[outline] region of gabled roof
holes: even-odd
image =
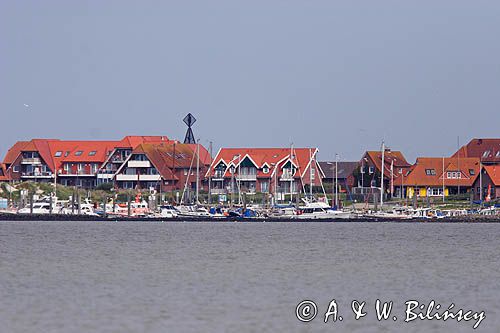
[[[11,165],[17,159],[22,152],[36,151],[47,165],[51,172],[62,168],[64,163],[97,163],[101,164],[105,162],[109,155],[116,147],[123,148],[134,148],[143,143],[152,143],[159,144],[176,142],[168,139],[166,136],[127,136],[119,141],[101,141],[42,139],[33,139],[30,141],[20,141],[15,144],[8,151],[4,159],[3,163]],[[207,163],[210,159],[209,153],[204,148],[200,148],[200,155],[203,163]],[[196,145],[192,145],[191,149],[196,149]],[[56,156],[56,152],[62,152],[58,156]]]
[[[472,186],[479,174],[479,158],[461,158],[457,164],[457,158],[444,158],[444,171],[443,168],[443,158],[437,157],[423,157],[418,158],[410,173],[404,177],[404,184],[407,186],[443,186],[443,176],[444,178],[444,186]],[[457,171],[460,170],[462,179],[450,179],[445,176],[448,171]]]
[[[487,166],[483,166],[488,175],[495,186],[500,186],[500,166],[498,165],[489,165]]]
[[[3,161],[3,163],[8,164],[12,164],[17,158],[25,146],[28,145],[29,141],[18,141],[9,149]]]
[[[61,169],[64,163],[95,163],[102,164],[106,159],[117,143],[117,141],[54,141],[49,143],[50,156],[52,158],[57,169]]]
[[[482,162],[491,163],[500,163],[500,138],[495,139],[493,138],[475,138],[477,139],[472,139],[469,143],[461,147],[458,151],[454,153],[452,157],[458,157],[462,158],[471,157],[480,158]]]
[[[172,171],[172,168],[196,168],[197,163],[196,150],[196,144],[184,144],[169,142],[171,143],[150,144],[141,144],[133,150],[132,154],[145,154],[150,161],[165,180],[177,179]],[[204,147],[200,144],[200,167],[207,166],[208,164],[202,161],[202,156],[209,154]]]
[[[358,162],[337,162],[337,177],[342,179],[348,177],[353,174],[354,170],[356,169],[359,164]],[[333,179],[335,176],[335,162],[333,161],[331,162],[319,162],[320,167],[323,173],[325,178],[329,178]]]
[[[315,148],[293,148],[292,150],[289,148],[221,148],[215,158],[207,175],[222,161],[228,166],[232,160],[235,165],[238,165],[238,160],[234,161],[239,154],[241,161],[247,156],[260,168],[266,163],[273,171],[265,174],[259,171],[256,176],[269,177],[273,174],[275,169],[279,166],[278,170],[288,161],[292,155],[294,165],[298,166],[298,171],[295,176],[302,176],[307,169],[312,156],[316,155],[319,149]],[[226,177],[230,176],[226,170]]]
[[[390,170],[391,162],[394,168],[408,168],[411,166],[400,151],[394,151],[387,149],[384,153],[384,162],[385,168],[384,173]],[[382,157],[382,151],[368,151],[365,153],[365,157],[369,157],[373,162],[375,166],[379,172],[381,171]]]

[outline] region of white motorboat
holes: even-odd
[[[60,210],[60,214],[71,215],[78,215],[80,212],[80,215],[95,216],[99,216],[97,215],[99,214],[95,213],[93,204],[92,204],[88,199],[84,201],[86,202],[80,203],[80,209],[78,209],[78,207],[79,203],[75,203],[73,207],[70,205],[67,207],[65,207]]]
[[[177,217],[179,215],[177,210],[176,210],[174,206],[170,205],[161,205],[159,208],[160,211],[159,215],[160,217],[173,218]]]
[[[29,213],[38,214],[50,214],[50,203],[46,202],[34,202],[36,203],[33,203],[32,211],[30,206],[29,205],[26,207],[22,208],[17,211],[17,214],[31,214]]]
[[[199,206],[194,206],[196,205],[190,206],[185,205],[181,205],[175,207],[178,212],[179,217],[180,216],[199,217],[211,217],[211,215],[207,209],[203,207]]]
[[[332,209],[329,205],[324,202],[314,202],[310,203],[306,203],[306,206],[299,207],[297,214],[294,218],[301,219],[347,219],[352,217],[351,213],[339,210]]]

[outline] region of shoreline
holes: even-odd
[[[383,223],[391,222],[392,223],[493,223],[500,223],[500,216],[464,216],[436,219],[413,218],[409,219],[404,219],[382,218],[378,217],[370,218],[365,217],[342,219],[298,219],[276,218],[266,218],[262,217],[254,218],[239,218],[235,217],[217,218],[193,217],[160,218],[138,217],[106,218],[98,216],[80,215],[36,214],[4,214],[0,213],[0,221],[15,221],[26,222],[41,221],[45,222],[52,221],[73,221],[106,222],[201,222],[208,223],[231,222],[257,223],[272,222],[295,223],[322,222],[335,222],[354,223],[358,222]]]

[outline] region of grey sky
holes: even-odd
[[[186,130],[181,118],[190,111],[199,119],[193,130],[204,145],[211,139],[215,146],[288,146],[292,140],[296,146],[319,146],[321,159],[331,159],[336,151],[345,159],[359,159],[365,149],[378,149],[383,138],[390,147],[403,151],[412,163],[416,156],[450,155],[456,148],[458,135],[462,144],[474,137],[500,137],[500,1],[291,1],[11,1],[0,0],[0,153],[2,159],[8,147],[18,140],[40,137],[71,139],[118,139],[127,134],[148,135],[164,134],[182,140]]]

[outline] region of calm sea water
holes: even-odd
[[[453,302],[457,308],[485,311],[486,315],[477,332],[500,332],[500,224],[364,223],[192,223],[92,222],[0,222],[0,332],[331,332],[472,332],[473,322],[439,321],[416,321],[404,323],[405,300],[418,300],[425,303],[434,300],[446,307]],[[299,322],[295,316],[296,304],[305,299],[313,300],[318,306],[318,316],[310,323]],[[392,314],[398,317],[397,321],[378,322],[375,317],[374,304],[376,299],[395,302]],[[323,323],[322,318],[331,299],[336,299],[343,321]],[[349,306],[354,299],[367,302],[365,309],[368,316],[356,321]]]

